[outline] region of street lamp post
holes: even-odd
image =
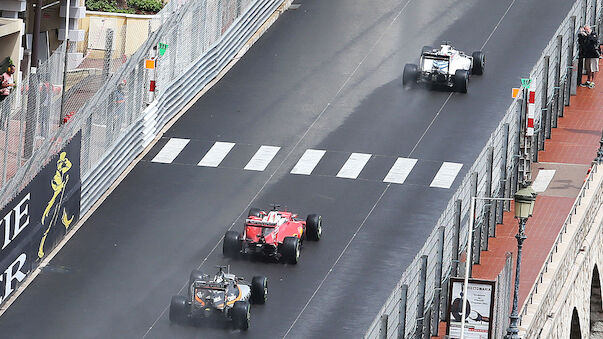
[[[472,246],[473,241],[472,237],[473,233],[475,214],[475,207],[477,199],[478,200],[505,201],[515,200],[512,198],[505,198],[483,197],[471,197],[470,202],[470,211],[468,232],[467,243],[467,254],[466,258],[462,300],[461,325],[461,331],[460,338],[464,339],[465,331],[466,313],[467,293],[470,265],[472,265]]]
[[[537,193],[530,186],[520,190],[516,193],[514,198],[515,202],[515,216],[519,221],[519,227],[518,234],[515,236],[518,242],[516,265],[516,272],[514,286],[514,291],[512,312],[510,318],[510,322],[505,339],[520,339],[518,325],[519,321],[518,308],[518,303],[519,283],[521,259],[523,241],[527,238],[525,234],[525,225],[527,220],[532,214]]]

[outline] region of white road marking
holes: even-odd
[[[310,175],[319,162],[322,158],[326,152],[325,150],[319,150],[309,149],[305,151],[305,152],[291,171],[290,173],[293,174]]]
[[[247,164],[244,169],[247,170],[260,171],[264,171],[265,169],[280,149],[280,147],[274,146],[261,146],[252,158]]]
[[[235,143],[225,142],[216,142],[201,160],[198,164],[198,166],[213,167],[217,167],[231,150],[234,147]]]
[[[464,164],[448,162],[444,162],[437,173],[430,185],[430,187],[446,188],[450,188],[456,177]]]
[[[189,139],[171,138],[164,146],[161,150],[152,160],[152,162],[163,163],[171,163],[178,155],[184,148],[189,142]]]
[[[398,158],[386,176],[383,181],[391,183],[403,184],[410,173],[414,167],[418,160],[409,158]]]
[[[356,179],[370,158],[372,154],[356,153],[352,153],[346,162],[340,170],[336,176],[342,178]]]
[[[532,188],[537,192],[544,192],[547,188],[555,174],[556,170],[540,170],[537,176],[532,185]]]

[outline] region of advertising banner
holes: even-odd
[[[0,250],[0,304],[5,301],[23,280],[56,245],[79,219],[81,182],[80,177],[80,164],[81,130],[41,170],[31,182],[8,204],[0,210],[0,242],[2,246]]]
[[[495,286],[495,281],[469,279],[467,289],[465,317],[464,338],[471,339],[492,339],[492,322],[494,306]],[[464,296],[464,280],[461,278],[450,278],[449,307],[449,311],[447,325],[447,333],[450,338],[461,338],[462,308]]]

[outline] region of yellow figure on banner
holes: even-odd
[[[41,259],[44,255],[44,243],[49,232],[56,222],[60,212],[65,189],[70,177],[67,173],[71,168],[72,164],[66,156],[66,152],[61,152],[58,160],[57,161],[57,169],[51,182],[51,186],[54,194],[47,204],[47,206],[43,213],[41,221],[42,225],[45,225],[46,219],[51,213],[54,206],[54,210],[48,224],[48,226],[43,236],[39,247],[38,256]],[[73,220],[74,216],[72,215],[70,219],[64,207],[61,220],[66,229],[68,228]],[[55,207],[55,204],[57,197],[60,197],[58,202]]]

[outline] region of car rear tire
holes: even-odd
[[[320,240],[322,232],[322,217],[319,215],[315,214],[311,214],[307,216],[306,222],[306,226],[307,238],[310,240],[316,241]]]
[[[480,51],[476,51],[472,53],[473,62],[472,69],[472,73],[478,75],[482,75],[484,71],[486,59],[484,53]]]
[[[281,252],[284,262],[291,264],[297,264],[300,254],[300,245],[299,238],[295,237],[285,237],[283,242],[281,246]]]
[[[188,304],[187,300],[184,296],[178,295],[172,297],[170,305],[169,314],[169,320],[172,322],[182,324],[187,320],[188,312]]]
[[[432,52],[434,48],[431,46],[423,46],[422,50],[422,54],[427,52],[430,53]]]
[[[458,92],[463,93],[467,93],[469,74],[467,70],[456,70],[454,78],[454,82],[453,89]]]
[[[244,301],[236,301],[233,306],[231,313],[231,318],[233,322],[235,328],[245,331],[249,328],[250,312],[250,306],[248,302]]]
[[[241,252],[242,244],[239,235],[236,231],[226,231],[223,242],[223,255],[230,258],[237,258]]]
[[[262,304],[266,303],[268,291],[267,286],[267,278],[264,276],[255,276],[252,278],[251,289],[251,294],[250,301],[255,304]]]
[[[412,88],[416,87],[418,78],[418,66],[415,64],[406,64],[404,68],[403,75],[403,86],[406,88]]]
[[[261,216],[261,210],[257,208],[250,208],[248,215],[248,216],[252,216],[259,217]]]

